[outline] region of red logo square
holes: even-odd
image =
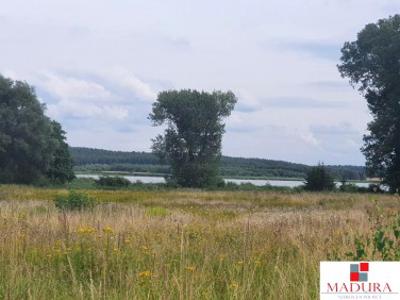
[[[351,272],[350,275],[350,281],[359,281],[359,273],[357,272]]]
[[[369,263],[360,263],[360,271],[364,272],[368,272],[369,270]]]

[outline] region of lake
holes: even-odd
[[[263,186],[267,184],[272,186],[283,187],[291,187],[291,188],[300,186],[304,184],[304,182],[299,180],[273,180],[251,179],[236,179],[224,178],[225,182],[232,182],[238,184],[246,183],[250,183],[256,186]],[[117,175],[123,177],[134,183],[134,182],[139,181],[145,183],[165,183],[165,179],[163,177],[155,176],[145,176],[123,175]],[[94,174],[75,174],[79,178],[91,178],[96,179],[104,175]],[[355,185],[361,187],[368,187],[370,183],[366,182],[356,182]],[[341,184],[340,182],[336,182],[337,186]]]

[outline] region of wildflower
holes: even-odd
[[[82,226],[78,228],[77,233],[82,235],[95,233],[96,231],[96,229],[90,226]]]
[[[239,285],[237,282],[232,282],[230,285],[231,288],[236,289],[240,286]]]
[[[109,226],[107,226],[103,228],[103,232],[106,234],[113,234],[113,229]]]
[[[237,264],[239,265],[243,265],[245,263],[242,261],[238,261]]]
[[[151,277],[152,273],[151,272],[147,270],[148,271],[139,272],[138,275],[140,278],[147,278]]]
[[[185,267],[186,270],[193,273],[195,270],[195,266],[189,266]]]
[[[141,248],[144,253],[144,254],[149,255],[151,254],[151,252],[150,248],[146,246],[142,246]]]

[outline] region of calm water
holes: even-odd
[[[223,179],[227,182],[232,182],[238,184],[247,183],[251,183],[257,186],[262,186],[268,184],[272,186],[285,187],[296,187],[304,184],[303,181],[295,180],[270,180],[248,179]],[[151,176],[142,176],[120,175],[127,179],[131,182],[139,181],[145,183],[165,183],[165,179],[163,177]],[[97,179],[101,176],[97,174],[77,174],[76,176],[79,178],[90,178]],[[360,187],[368,187],[369,183],[365,182],[360,183],[356,183],[354,184]],[[340,185],[340,183],[338,182],[335,184]]]

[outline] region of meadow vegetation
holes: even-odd
[[[53,200],[70,195],[67,189],[37,188],[26,186],[2,185],[0,191],[0,299],[242,299],[318,299],[319,260],[348,259],[351,255],[359,254],[362,246],[364,258],[389,259],[396,257],[384,254],[393,251],[398,244],[395,227],[400,206],[400,197],[392,195],[338,193],[297,193],[281,191],[209,191],[190,189],[116,190],[82,189],[78,192],[96,201],[97,205],[89,209],[72,210],[58,209]],[[384,244],[388,251],[375,251]],[[395,242],[390,249],[388,240]],[[371,243],[365,243],[370,237]]]

